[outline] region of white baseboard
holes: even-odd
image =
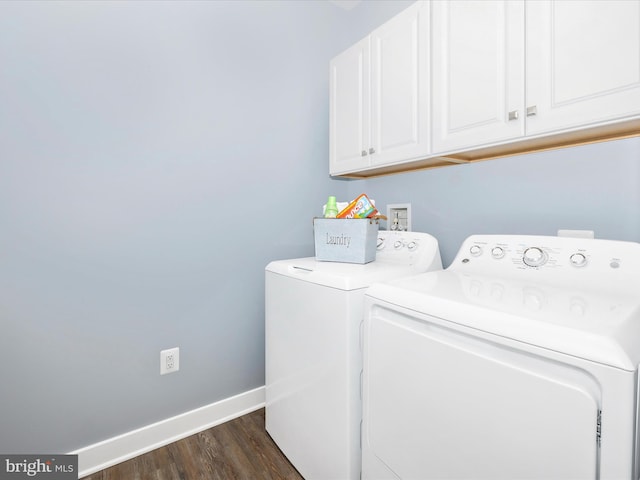
[[[233,419],[261,408],[265,405],[265,387],[261,387],[146,426],[69,453],[78,455],[79,478],[81,478],[173,442]]]

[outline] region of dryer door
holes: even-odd
[[[514,348],[496,337],[477,338],[473,332],[427,316],[418,319],[375,305],[365,323],[363,399],[363,478],[389,477],[391,472],[401,479],[537,479],[556,480],[597,478],[599,467],[599,420],[601,397],[598,385],[586,371],[527,352],[533,347]]]

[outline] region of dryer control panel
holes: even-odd
[[[640,282],[640,243],[609,240],[546,236],[496,235],[472,235],[465,240],[450,268],[454,270],[473,272],[487,275],[522,276],[543,280],[567,281],[578,280],[582,282],[592,279],[602,285],[607,278],[613,282]]]

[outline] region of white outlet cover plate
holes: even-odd
[[[160,374],[163,375],[176,372],[179,370],[179,347],[160,351]]]

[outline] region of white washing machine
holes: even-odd
[[[638,365],[640,361],[640,243],[555,237],[474,235],[466,239],[452,265],[444,270],[371,286],[366,295],[364,329],[362,479],[367,479],[602,480],[638,479]]]
[[[362,323],[364,292],[371,283],[442,268],[437,239],[425,233],[380,231],[376,261],[364,265],[316,261],[313,257],[271,262],[266,268],[266,429],[279,447],[306,480],[356,480],[360,478],[360,439],[361,405],[360,377],[362,362],[360,327]]]

